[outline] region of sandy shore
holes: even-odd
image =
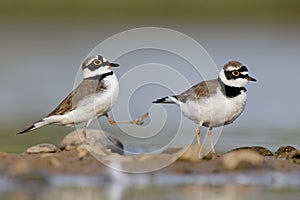
[[[184,154],[174,161],[172,161],[175,155],[170,152],[159,154],[121,155],[114,153],[102,157],[100,161],[88,153],[83,158],[79,158],[78,150],[65,150],[52,153],[36,153],[32,154],[24,153],[20,154],[6,153],[4,152],[0,153],[0,170],[2,174],[11,177],[17,177],[25,175],[33,175],[37,173],[48,174],[54,174],[97,175],[106,176],[109,163],[117,162],[125,169],[133,170],[138,169],[156,169],[158,163],[170,163],[164,168],[157,170],[152,170],[152,173],[191,174],[202,174],[221,173],[228,172],[232,173],[236,172],[259,171],[271,171],[288,172],[295,171],[300,172],[300,155],[299,151],[291,147],[286,146],[281,148],[281,153],[279,150],[272,155],[273,153],[262,147],[248,147],[242,148],[220,155],[210,155],[198,160],[194,158],[197,145],[192,145]]]

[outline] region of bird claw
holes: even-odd
[[[138,125],[143,125],[144,123],[144,121],[135,120],[133,123],[133,124]]]
[[[147,113],[140,117],[132,121],[133,124],[138,125],[143,125],[144,123],[144,119],[146,119],[149,115],[148,111]]]

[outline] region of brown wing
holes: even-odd
[[[180,102],[185,102],[188,100],[198,100],[204,97],[208,97],[209,96],[213,93],[217,91],[215,90],[220,86],[219,83],[218,79],[214,79],[214,80],[205,81],[197,84],[193,86],[184,92],[179,95],[176,96]]]
[[[106,89],[106,88],[103,81],[93,80],[83,80],[78,87],[71,92],[52,112],[48,114],[48,117],[52,115],[62,115],[73,110],[78,106],[79,102],[83,100],[83,98],[93,94],[97,92],[101,92]]]

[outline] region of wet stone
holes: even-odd
[[[294,150],[291,154],[287,159],[296,164],[300,164],[300,151],[298,150]]]
[[[264,147],[258,146],[252,146],[250,147],[242,147],[234,149],[228,152],[228,153],[236,151],[245,150],[250,150],[254,151],[263,156],[273,156],[274,154],[268,149]]]
[[[276,157],[279,158],[288,160],[296,164],[300,164],[300,151],[295,148],[291,146],[287,145],[288,146],[283,146],[279,147],[275,154]]]
[[[297,150],[296,148],[288,145],[283,145],[285,146],[280,146],[275,153],[275,156],[279,158],[285,158],[290,157],[293,153],[293,152]]]
[[[46,143],[42,143],[44,144],[39,144],[31,147],[26,150],[25,153],[31,154],[48,153],[54,153],[59,151],[59,150],[55,145]]]
[[[214,153],[210,152],[201,158],[203,159],[201,160],[215,160],[221,157],[222,155],[218,153]]]

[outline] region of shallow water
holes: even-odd
[[[120,173],[114,171],[109,173],[110,175],[108,179],[96,176],[84,176],[70,175],[43,177],[47,179],[35,179],[30,180],[24,185],[21,180],[14,180],[4,178],[0,179],[0,191],[1,199],[109,199],[113,200],[122,199],[180,199],[255,199],[281,199],[286,198],[293,199],[297,199],[300,193],[299,189],[300,185],[300,173],[293,172],[289,173],[267,172],[258,172],[214,174],[209,175],[205,174],[191,175],[157,174],[153,175],[149,174],[132,175]]]

